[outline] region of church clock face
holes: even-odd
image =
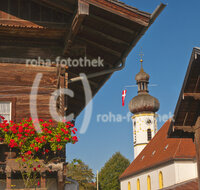
[[[147,119],[146,122],[147,125],[151,125],[152,123],[153,122],[149,119]]]

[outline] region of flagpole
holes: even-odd
[[[97,172],[97,190],[99,190],[98,179],[98,169]]]

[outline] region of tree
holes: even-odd
[[[120,186],[119,177],[130,164],[129,160],[122,156],[120,152],[117,152],[106,162],[104,166],[101,170],[99,174],[99,179],[100,189],[103,190],[120,190]]]
[[[67,177],[72,179],[78,182],[79,184],[79,189],[82,190],[95,190],[94,183],[93,184],[94,175],[92,171],[92,169],[90,169],[88,165],[86,165],[83,161],[75,159],[70,163],[68,164],[67,169]]]

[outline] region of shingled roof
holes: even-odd
[[[169,119],[162,127],[154,137],[144,149],[138,156],[129,166],[120,177],[120,181],[124,178],[130,177],[134,175],[159,165],[164,164],[171,161],[183,159],[186,160],[194,160],[196,152],[195,151],[195,146],[192,140],[192,139],[169,138],[167,138],[167,133],[171,122]]]
[[[162,189],[165,190],[198,190],[198,182],[197,178],[195,179],[194,179],[180,183],[169,187]]]

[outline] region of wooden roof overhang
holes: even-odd
[[[194,138],[195,126],[200,115],[200,48],[194,48],[191,56],[189,64],[183,84],[179,97],[175,110],[174,114],[174,118],[169,129],[168,133],[169,137],[182,138]]]
[[[0,62],[15,62],[24,63],[26,59],[35,58],[39,56],[43,59],[53,59],[59,56],[65,58],[77,58],[85,56],[90,59],[101,57],[104,61],[104,67],[85,67],[67,68],[69,79],[79,76],[79,73],[85,73],[86,75],[103,71],[116,67],[121,64],[121,61],[125,59],[129,53],[156,18],[166,6],[162,4],[151,14],[141,11],[133,7],[128,6],[121,2],[113,0],[17,0],[12,3],[16,3],[15,10],[10,4],[8,8],[4,5],[0,5],[0,51],[1,53]],[[69,84],[69,88],[74,91],[75,96],[68,99],[68,112],[73,113],[77,116],[85,106],[85,98],[83,87],[81,81],[77,81]],[[109,78],[113,72],[96,77],[90,78],[89,81],[92,91],[92,97],[96,94],[101,87]],[[22,2],[20,4],[16,2]]]

